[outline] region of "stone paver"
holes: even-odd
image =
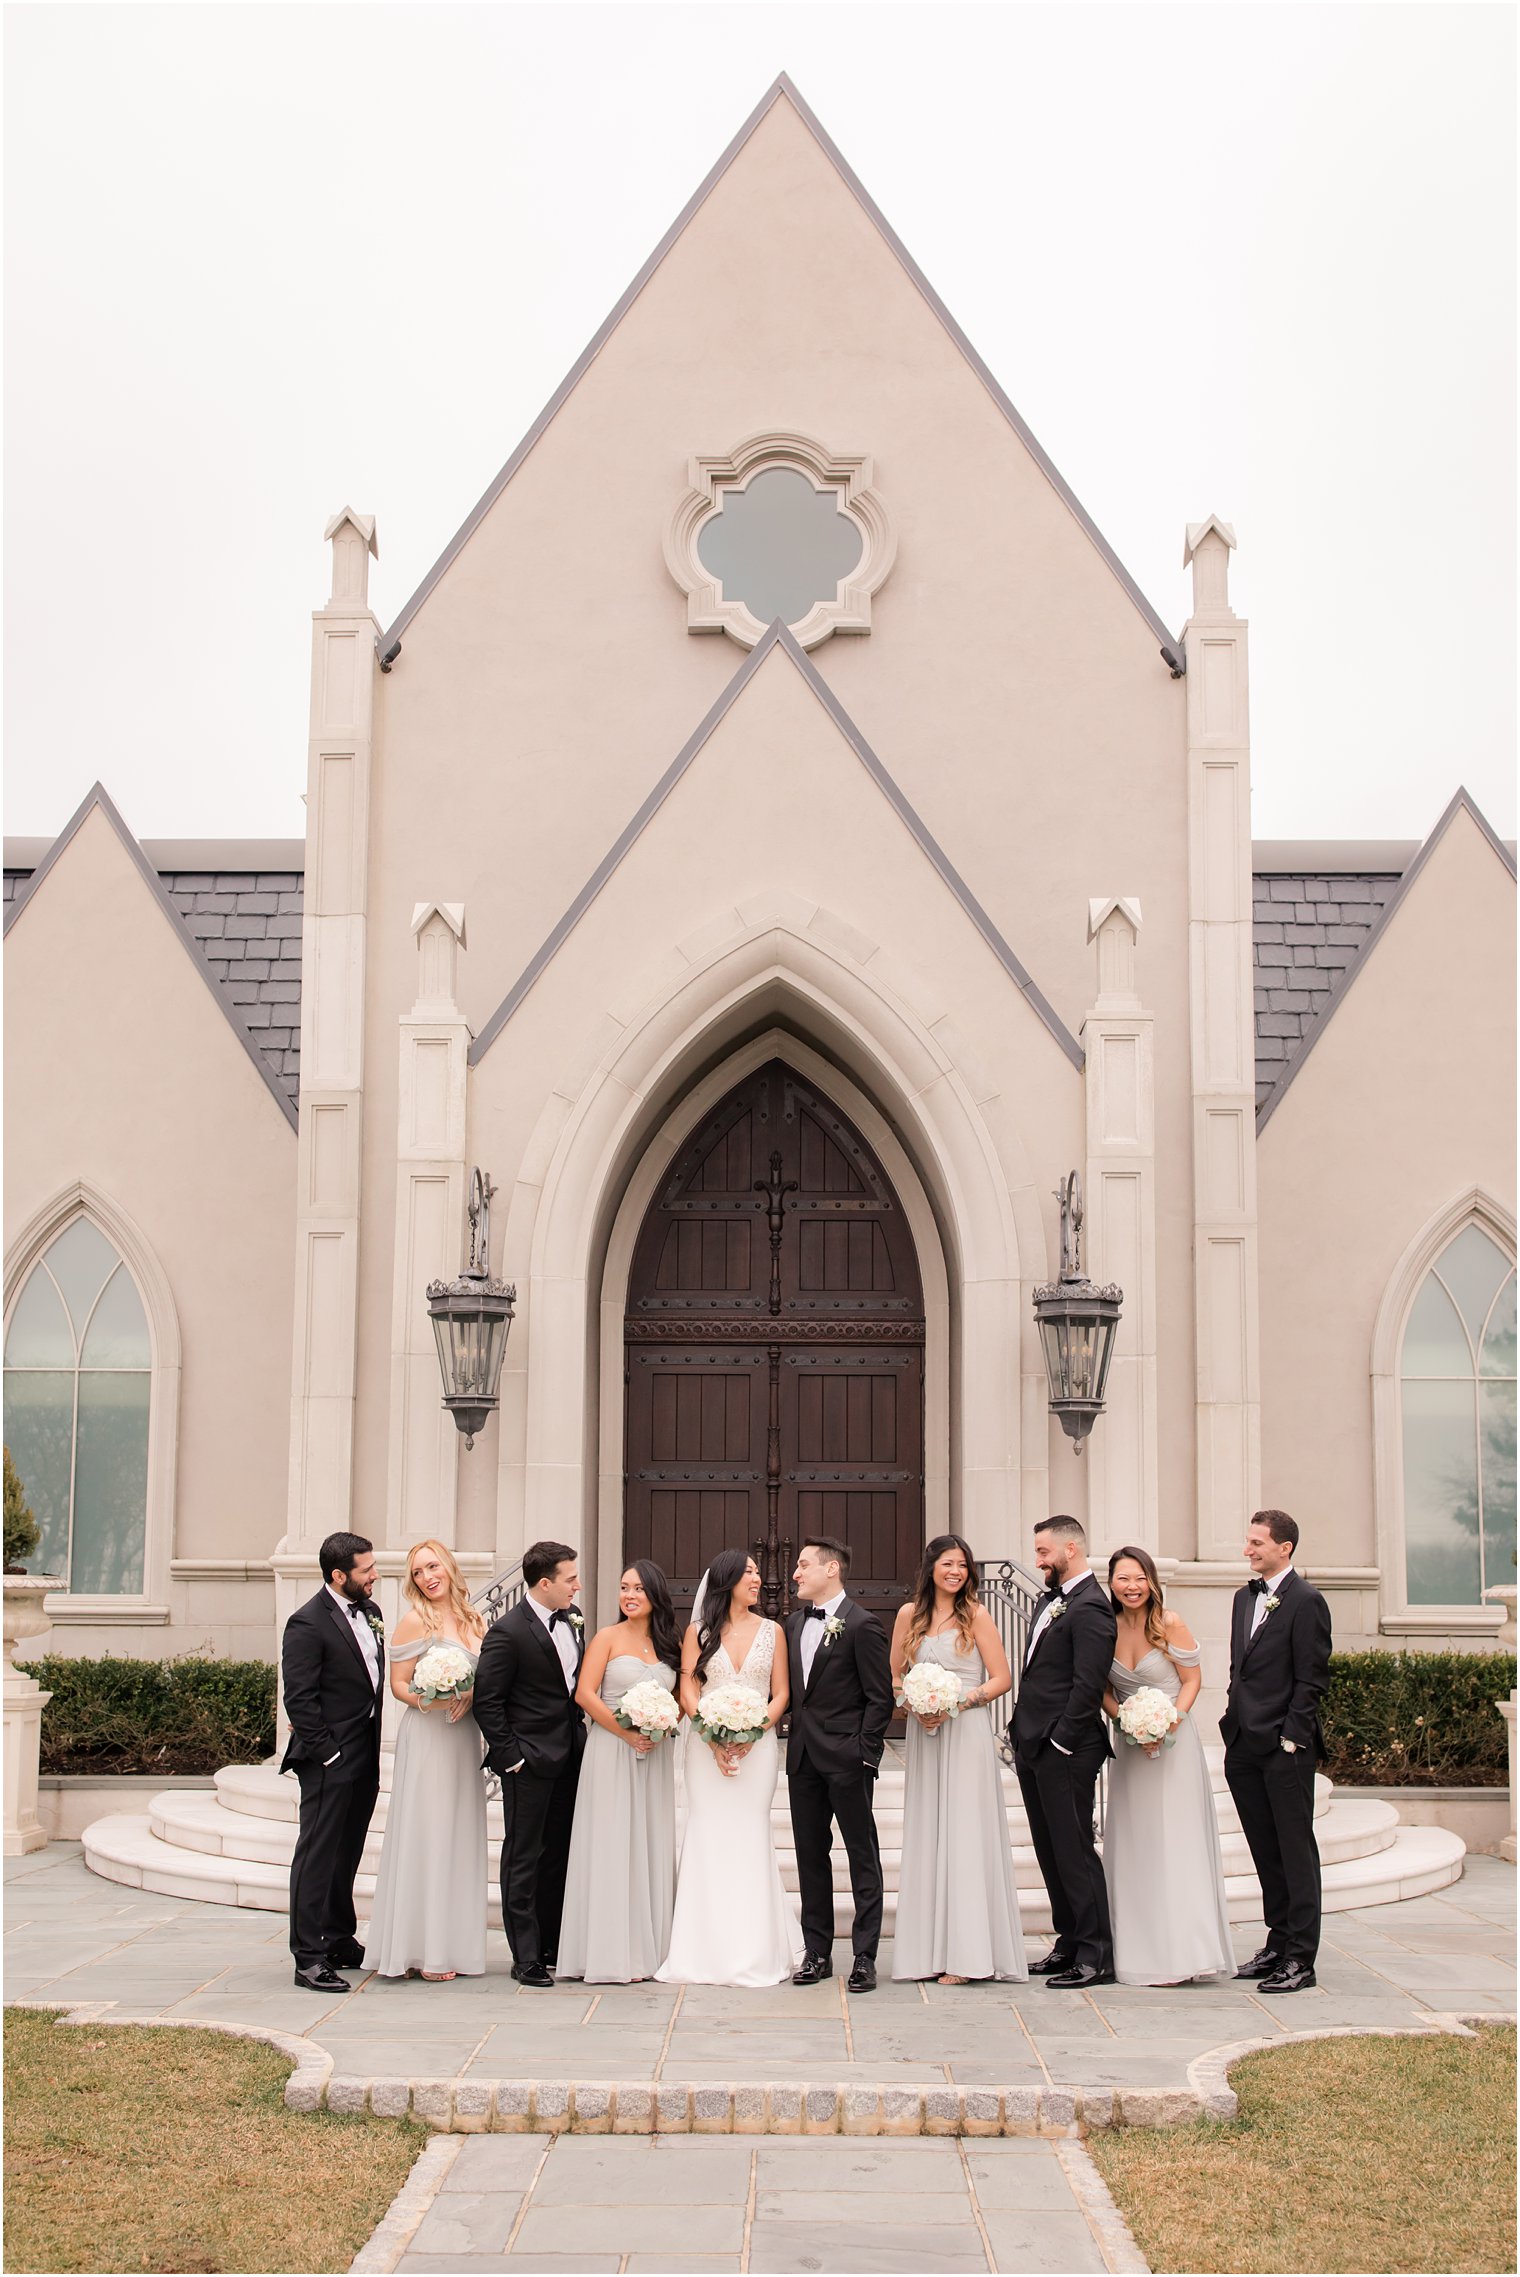
[[[1410,2025],[1438,2012],[1514,2011],[1514,1870],[1494,1858],[1469,1858],[1463,1880],[1435,1896],[1326,1918],[1318,1990],[1275,2001],[1239,1984],[1104,1989],[1093,1995],[1050,1993],[1042,1983],[954,1988],[884,1982],[874,1997],[849,2000],[840,1975],[811,1991],[560,1985],[551,1993],[525,1992],[510,1979],[504,1940],[491,1934],[486,1976],[442,1986],[355,1978],[355,1991],[324,2003],[292,1987],[284,1917],[143,1893],[89,1874],[74,1843],[6,1862],[5,1994],[11,1999],[112,2002],[114,2014],[258,2024],[305,2036],[330,2053],[341,2075],[602,2082],[783,2083],[1170,2088],[1182,2084],[1193,2059],[1221,2045],[1335,2024]],[[1246,1926],[1235,1933],[1241,1955],[1254,1949],[1261,1932]]]

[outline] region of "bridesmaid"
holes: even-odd
[[[469,1602],[463,1578],[448,1547],[427,1539],[410,1551],[402,1593],[409,1606],[389,1643],[390,1687],[405,1709],[395,1747],[388,1811],[366,1948],[366,1964],[386,1978],[420,1973],[430,1983],[484,1974],[486,1942],[486,1805],[480,1733],[472,1712],[472,1697],[423,1703],[411,1688],[417,1659],[434,1643],[455,1644],[476,1664],[485,1623]]]
[[[680,1663],[679,1634],[666,1576],[656,1564],[636,1559],[620,1577],[618,1622],[597,1632],[585,1652],[575,1699],[591,1721],[577,1792],[556,1975],[596,1983],[629,1983],[651,1978],[668,1949],[673,1912],[676,1839],[673,1736],[657,1743],[618,1725],[614,1711],[626,1690],[650,1679],[676,1693]]]
[[[1201,1687],[1201,1650],[1178,1614],[1166,1611],[1156,1565],[1147,1550],[1131,1546],[1118,1549],[1108,1561],[1109,1586],[1117,1615],[1117,1640],[1104,1709],[1116,1721],[1124,1698],[1145,1686],[1170,1696],[1181,1717],[1171,1747],[1137,1748],[1117,1734],[1109,1779],[1103,1849],[1113,1926],[1116,1981],[1136,1985],[1164,1985],[1234,1973],[1234,1965],[1215,1806],[1207,1759],[1189,1712]]]
[[[899,1698],[906,1670],[916,1662],[932,1662],[959,1675],[966,1693],[956,1717],[925,1719],[909,1713],[904,1821],[893,1964],[894,1979],[936,1978],[944,1985],[1027,1976],[999,1760],[988,1704],[1010,1690],[1012,1677],[1005,1649],[980,1599],[977,1568],[968,1544],[950,1533],[927,1543],[914,1596],[897,1614],[892,1637],[892,1675]]]

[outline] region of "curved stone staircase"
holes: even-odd
[[[274,1911],[287,1910],[289,1863],[296,1833],[298,1790],[294,1776],[280,1776],[272,1764],[225,1768],[216,1775],[215,1790],[169,1791],[151,1800],[146,1815],[109,1817],[95,1822],[82,1836],[85,1860],[96,1874],[159,1894]],[[1426,1894],[1459,1879],[1466,1847],[1459,1837],[1440,1828],[1403,1826],[1392,1804],[1333,1793],[1328,1779],[1317,1780],[1316,1817],[1327,1911],[1368,1906]],[[1242,1923],[1260,1919],[1259,1890],[1222,1769],[1222,1748],[1208,1749],[1231,1919]],[[1002,1786],[1025,1931],[1050,1930],[1049,1914],[1013,1773],[1004,1770]],[[903,1770],[900,1755],[890,1749],[876,1791],[876,1813],[883,1853],[888,1934],[895,1914],[902,1826]],[[382,1757],[382,1788],[356,1887],[361,1917],[370,1900],[387,1811],[391,1756]],[[777,1794],[773,1826],[784,1882],[797,1889],[784,1779]],[[842,1848],[835,1846],[834,1873],[841,1929],[849,1919],[848,1872]],[[493,1801],[487,1811],[492,1875],[501,1833],[500,1804]],[[486,1892],[490,1921],[499,1926],[499,1898],[493,1879]]]

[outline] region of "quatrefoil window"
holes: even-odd
[[[752,437],[729,456],[692,459],[689,487],[666,534],[666,556],[673,575],[688,595],[688,630],[725,632],[745,647],[751,647],[778,617],[807,648],[836,632],[869,633],[872,596],[891,566],[896,539],[872,483],[871,461],[860,456],[840,457],[801,435],[774,433]]]

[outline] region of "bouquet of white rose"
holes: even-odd
[[[1126,1697],[1121,1704],[1118,1721],[1120,1731],[1128,1742],[1136,1747],[1167,1746],[1175,1744],[1175,1730],[1180,1720],[1173,1702],[1158,1688],[1145,1685]]]
[[[416,1660],[411,1681],[411,1690],[428,1705],[439,1699],[457,1699],[473,1691],[475,1671],[468,1654],[458,1646],[443,1641],[428,1647]]]
[[[904,1675],[901,1692],[904,1703],[914,1714],[923,1717],[955,1716],[964,1704],[965,1688],[959,1676],[933,1662],[920,1662],[910,1667]]]
[[[715,1747],[750,1744],[761,1736],[765,1727],[766,1702],[755,1690],[739,1682],[727,1682],[709,1688],[703,1695],[693,1721],[700,1736]]]
[[[624,1729],[634,1731],[654,1742],[659,1742],[676,1730],[680,1716],[679,1706],[669,1689],[653,1680],[643,1680],[629,1687],[614,1710],[615,1721]]]

